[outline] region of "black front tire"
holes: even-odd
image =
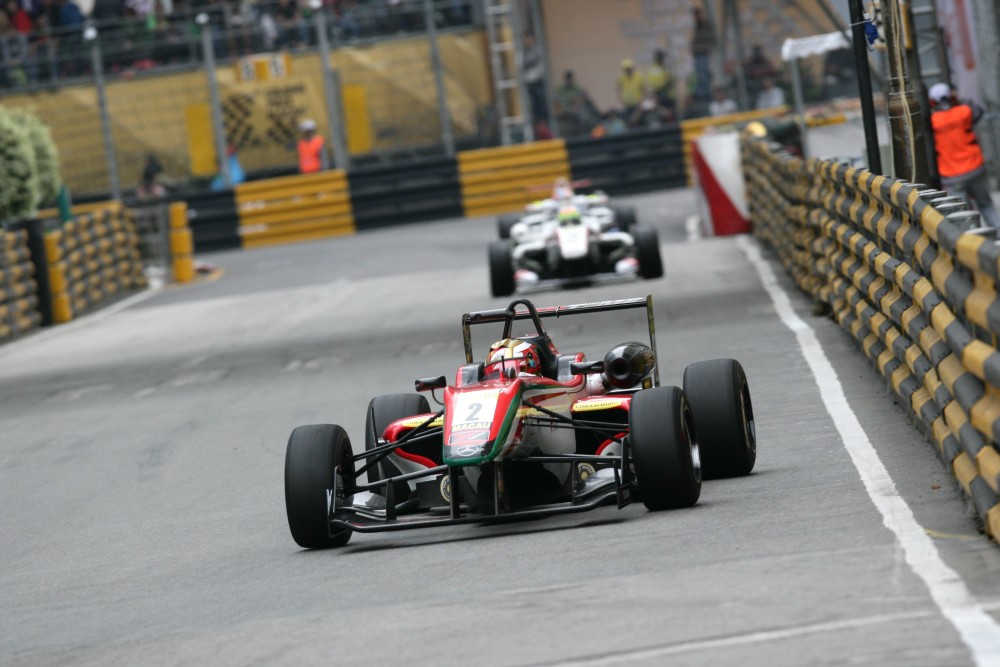
[[[705,479],[714,479],[750,475],[756,461],[756,433],[749,387],[743,367],[735,359],[717,359],[690,364],[685,370],[683,379],[684,391],[691,404],[702,456]]]
[[[656,230],[646,225],[636,225],[633,230],[633,235],[636,246],[637,258],[639,262],[639,272],[642,277],[648,279],[655,279],[663,276],[663,268],[658,237]]]
[[[615,204],[610,207],[614,214],[615,224],[618,228],[629,232],[637,222],[637,215],[635,207],[630,205]]]
[[[329,515],[329,492],[341,502],[355,491],[355,469],[350,441],[344,429],[336,425],[324,424],[301,426],[293,430],[287,445],[284,478],[286,511],[290,530],[296,543],[307,549],[322,549],[347,545],[353,533],[350,529],[331,530]]]
[[[629,415],[629,441],[636,480],[643,504],[652,511],[693,506],[699,499],[701,486],[700,456],[694,430],[691,411],[683,392],[678,387],[658,387],[639,391],[632,397]]]
[[[497,222],[497,226],[498,234],[500,239],[509,239],[512,227],[521,220],[522,215],[518,213],[514,213],[510,214],[503,214],[498,217]]]
[[[374,397],[368,406],[365,435],[365,450],[369,451],[375,448],[386,427],[397,420],[430,412],[429,404],[425,396],[418,394],[392,394]],[[388,477],[400,475],[401,471],[388,459],[384,459],[377,465],[366,470],[368,482],[372,484]],[[403,481],[394,483],[393,493],[397,503],[406,499],[410,492],[407,482]]]
[[[498,297],[511,295],[515,289],[514,271],[512,261],[512,250],[510,241],[500,240],[491,243],[488,251],[492,295]]]

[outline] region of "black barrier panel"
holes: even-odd
[[[632,131],[619,135],[595,139],[587,137],[569,139],[566,143],[573,180],[591,180],[593,188],[603,190],[611,195],[687,187],[681,131],[677,124],[660,129]]]
[[[187,195],[183,198],[187,202],[189,225],[192,231],[195,252],[208,252],[242,247],[239,232],[239,217],[233,189],[208,193]]]
[[[38,307],[41,314],[42,325],[47,326],[52,325],[52,298],[49,275],[49,265],[46,254],[45,241],[46,223],[41,218],[5,223],[4,227],[10,231],[27,230],[27,246],[31,261],[34,266],[35,273],[34,277],[37,287]]]
[[[463,216],[461,191],[456,160],[451,158],[434,158],[410,164],[352,170],[348,175],[352,206],[356,229],[361,230],[417,222],[459,217]]]

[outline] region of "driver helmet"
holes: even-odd
[[[560,201],[567,201],[572,200],[575,195],[575,193],[571,185],[567,179],[563,178],[558,178],[555,182],[553,190],[553,199]]]
[[[560,209],[558,213],[558,219],[560,226],[579,224],[582,218],[580,210],[575,206],[565,206]]]
[[[534,375],[541,375],[541,358],[537,345],[522,340],[507,338],[496,342],[491,345],[484,367],[484,372],[486,376],[496,373],[510,373],[514,368],[519,373]]]

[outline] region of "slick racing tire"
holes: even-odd
[[[504,240],[491,242],[488,252],[492,295],[496,297],[507,296],[513,293],[515,289],[514,271],[512,263],[511,242]]]
[[[701,487],[700,458],[692,420],[692,413],[683,392],[678,387],[658,387],[639,391],[632,397],[629,415],[629,444],[637,483],[643,504],[652,511],[692,506],[698,501]]]
[[[365,450],[369,451],[377,446],[377,441],[382,435],[386,427],[393,422],[408,417],[431,412],[426,396],[418,394],[392,394],[374,397],[368,407],[365,432]],[[392,476],[400,475],[401,471],[389,459],[383,459],[379,464],[367,469],[367,479],[370,484]],[[397,503],[406,500],[410,492],[407,482],[394,482],[393,492]],[[381,495],[382,491],[375,491]]]
[[[498,217],[497,222],[497,226],[498,234],[500,239],[509,239],[512,227],[523,218],[520,214],[515,213],[513,214],[503,214]]]
[[[614,215],[615,226],[622,230],[630,232],[637,221],[637,216],[635,207],[630,205],[613,204],[610,207]]]
[[[663,268],[658,237],[656,230],[646,225],[638,224],[633,227],[633,232],[639,265],[639,272],[642,277],[648,279],[655,279],[663,276]]]
[[[696,433],[700,448],[705,479],[713,479],[749,475],[753,469],[756,457],[756,433],[749,387],[742,366],[735,359],[718,359],[693,363],[687,366],[683,378],[684,391],[691,405]]]
[[[352,448],[347,434],[341,426],[325,424],[301,426],[293,430],[287,445],[284,478],[286,512],[292,537],[298,545],[310,549],[322,549],[347,545],[353,533],[350,529],[331,530],[329,519],[330,503],[343,503],[345,498],[354,494],[355,478]]]

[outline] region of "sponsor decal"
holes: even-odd
[[[449,475],[442,475],[439,486],[439,491],[441,496],[445,502],[450,503],[451,501],[451,484]]]
[[[424,423],[427,419],[427,415],[424,416],[411,418],[397,422],[402,426],[408,428],[415,428]],[[443,423],[443,417],[439,417],[428,425],[429,428],[441,426]]]
[[[573,406],[572,411],[576,412],[595,411],[622,407],[627,400],[623,398],[616,398],[614,399],[605,399],[581,401]]]
[[[333,506],[334,493],[334,489],[326,489],[327,508],[327,512],[328,516],[332,514]]]
[[[580,482],[585,481],[591,476],[595,474],[596,468],[590,463],[585,462],[579,464],[577,469],[578,473],[578,478]]]
[[[454,455],[462,457],[470,457],[479,454],[482,450],[482,444],[465,444],[467,445],[455,446],[452,447]]]
[[[490,422],[471,422],[469,423],[459,423],[453,425],[451,431],[454,432],[464,431],[489,430],[490,426]]]

